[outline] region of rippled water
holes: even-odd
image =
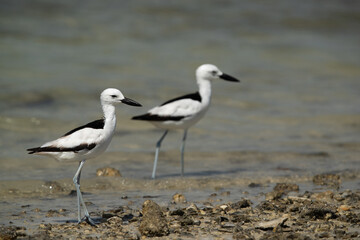
[[[258,1],[88,1],[84,2],[64,1],[2,1],[0,11],[0,180],[69,178],[74,174],[76,164],[59,164],[50,159],[27,155],[25,149],[58,137],[70,129],[102,116],[98,95],[106,87],[120,88],[125,95],[142,103],[143,109],[120,106],[117,110],[118,121],[117,132],[108,151],[124,156],[128,152],[149,153],[149,157],[141,162],[147,166],[140,169],[138,161],[129,161],[123,165],[114,159],[107,162],[118,166],[125,177],[144,178],[150,174],[155,143],[162,133],[146,123],[131,121],[130,118],[170,98],[197,90],[194,71],[201,63],[214,63],[223,71],[240,79],[242,83],[214,82],[212,105],[205,118],[189,131],[186,149],[190,158],[192,152],[240,152],[249,151],[262,152],[329,153],[327,164],[337,171],[339,158],[343,158],[339,169],[359,168],[355,154],[359,152],[360,118],[359,98],[360,94],[360,17],[358,1],[291,1],[279,0],[270,2]],[[164,152],[180,148],[181,132],[173,132],[163,142]],[[161,168],[161,174],[179,172],[179,165],[167,164],[164,159]],[[204,165],[187,161],[188,170],[201,173]],[[88,166],[94,176],[93,169],[101,164],[100,159]],[[296,168],[300,162],[295,160],[289,163]],[[260,169],[264,162],[255,162]],[[213,166],[222,166],[220,161]],[[234,162],[237,167],[242,162]]]

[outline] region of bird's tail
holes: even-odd
[[[132,120],[149,120],[149,119],[151,115],[147,113],[145,114],[132,117]]]
[[[34,148],[30,148],[26,150],[29,151],[28,154],[32,154],[36,153],[40,151],[41,147],[38,147]]]

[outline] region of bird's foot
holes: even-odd
[[[81,219],[82,220],[78,222],[79,224],[84,221],[93,226],[96,226],[97,222],[95,222],[92,218],[91,220],[90,216],[85,216]]]

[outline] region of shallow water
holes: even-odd
[[[8,193],[8,182],[13,180],[20,192],[24,192],[24,182],[36,180],[46,181],[72,179],[77,164],[61,164],[50,159],[27,155],[25,149],[55,138],[71,129],[101,116],[99,94],[106,87],[120,88],[125,95],[145,105],[142,109],[119,105],[117,112],[118,119],[117,132],[106,154],[86,163],[82,177],[84,184],[94,178],[96,168],[106,166],[116,167],[128,181],[142,181],[129,187],[127,191],[137,191],[150,177],[155,143],[162,133],[149,124],[130,120],[131,116],[139,114],[173,97],[195,91],[196,87],[194,74],[196,67],[203,63],[214,63],[223,71],[240,79],[242,83],[214,82],[212,104],[205,118],[189,131],[186,149],[186,178],[228,179],[237,178],[255,180],[266,177],[278,178],[299,176],[305,183],[313,173],[359,171],[360,131],[359,97],[360,91],[360,26],[359,1],[290,1],[278,0],[273,2],[228,0],[224,1],[145,1],[88,1],[84,3],[69,1],[2,1],[0,12],[0,179],[3,194]],[[171,132],[163,143],[158,170],[159,182],[179,177],[179,151],[182,132]],[[356,177],[347,187],[359,189],[359,185]],[[195,192],[191,192],[190,197],[200,196]],[[213,188],[205,185],[205,189]]]

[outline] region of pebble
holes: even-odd
[[[114,217],[110,217],[107,221],[109,224],[114,225],[121,225],[123,221],[122,220],[121,218],[117,216],[112,216]]]
[[[189,206],[185,209],[188,211],[197,211],[195,212],[199,211],[199,209],[195,203],[191,203],[190,206]]]
[[[64,189],[58,182],[54,181],[48,181],[43,184],[44,189],[45,188],[48,189],[53,193],[59,192],[63,192],[64,190]]]
[[[313,183],[319,185],[332,187],[337,189],[340,187],[341,181],[340,176],[336,174],[318,174],[313,177]]]
[[[273,190],[276,191],[287,193],[290,192],[298,192],[299,190],[299,186],[297,184],[289,183],[277,183]]]
[[[243,199],[239,201],[230,205],[231,208],[236,209],[246,208],[251,206],[252,204],[253,203],[249,200],[247,199]]]
[[[96,174],[97,176],[112,177],[121,177],[120,171],[116,169],[109,167],[103,167],[105,168],[100,168],[96,170]]]
[[[280,191],[271,191],[273,192],[266,193],[265,198],[266,201],[277,200],[281,198],[284,194],[284,192]]]
[[[350,211],[351,207],[347,205],[341,205],[339,208],[339,210],[344,211]]]
[[[329,200],[333,199],[334,195],[334,192],[330,190],[328,191],[318,193],[314,193],[312,196],[319,200],[323,200],[325,199]]]
[[[172,203],[178,204],[181,203],[186,203],[186,199],[184,195],[182,194],[177,193],[173,195],[172,198]]]
[[[229,208],[229,206],[225,204],[221,205],[218,207],[224,211],[228,210]]]
[[[220,226],[223,228],[234,228],[235,226],[235,224],[230,222],[226,222]]]
[[[264,230],[274,229],[278,227],[279,226],[283,226],[285,222],[289,219],[289,217],[288,215],[284,215],[283,217],[268,221],[260,222],[254,227],[257,228]]]
[[[224,191],[223,193],[222,191],[220,195],[223,196],[230,196],[231,192],[229,191]]]

